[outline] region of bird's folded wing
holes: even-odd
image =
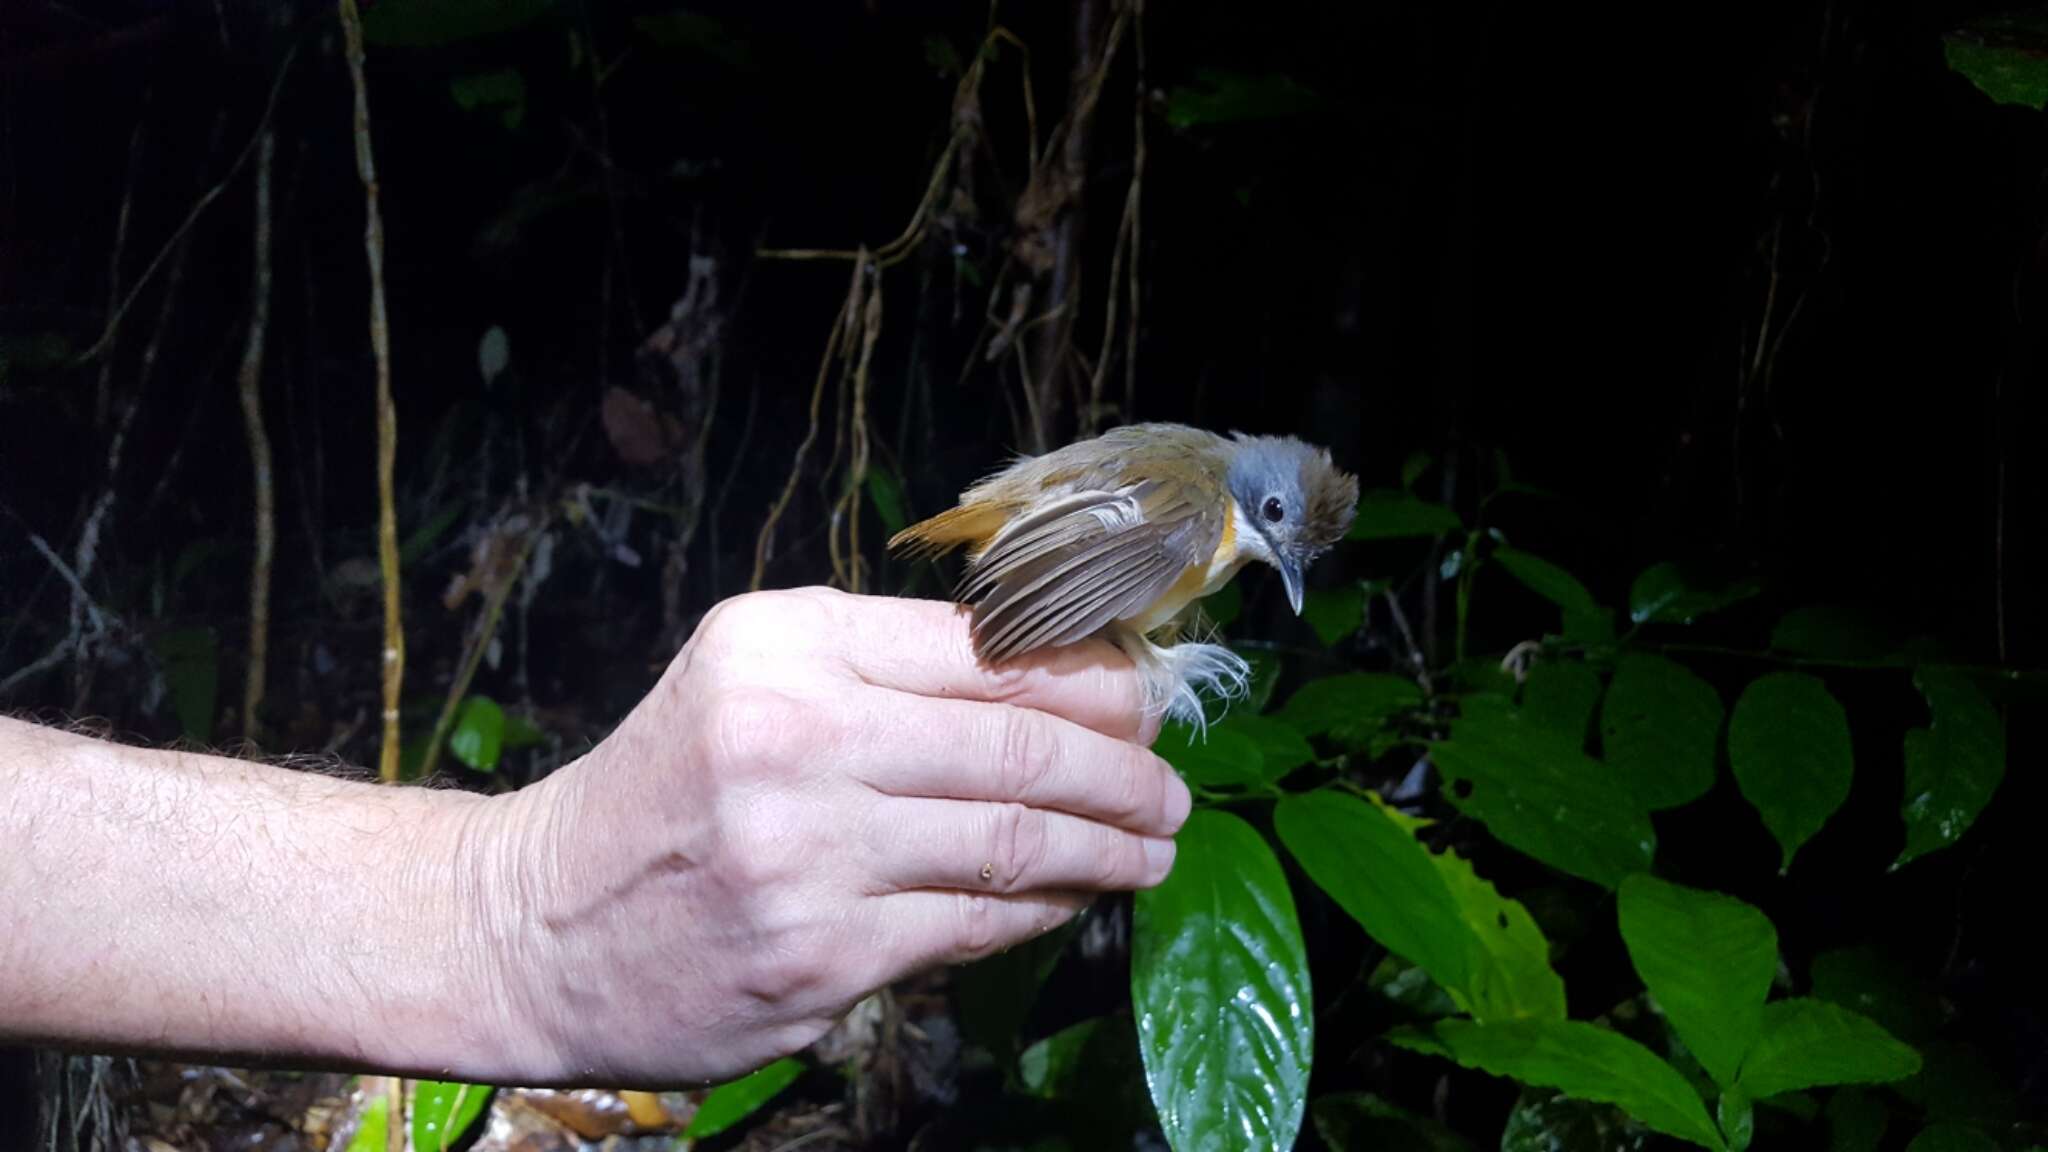
[[[1203,500],[1180,483],[1148,481],[1113,491],[1085,491],[1069,494],[1014,519],[974,560],[963,579],[957,598],[975,604],[973,632],[976,649],[988,660],[1001,660],[1043,647],[1080,641],[1111,621],[1138,616],[1160,598],[1190,566],[1208,563],[1222,538],[1223,510],[1213,498]]]

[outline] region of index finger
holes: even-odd
[[[1141,682],[1132,661],[1113,645],[1100,639],[1038,650],[992,665],[979,660],[972,648],[969,609],[949,602],[847,595],[840,598],[845,620],[834,642],[847,669],[870,685],[926,696],[1010,704],[1051,713],[1114,738],[1150,745],[1159,731],[1159,717],[1145,715]]]

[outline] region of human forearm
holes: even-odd
[[[0,1038],[88,1047],[183,1052],[258,1060],[434,1072],[489,1059],[505,1047],[507,1007],[497,1002],[478,928],[478,857],[491,800],[452,791],[392,789],[213,756],[134,749],[0,718]]]

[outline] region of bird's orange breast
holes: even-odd
[[[1253,557],[1240,549],[1236,507],[1233,501],[1228,510],[1218,545],[1207,564],[1190,565],[1152,606],[1129,622],[1137,631],[1147,632],[1162,626],[1177,616],[1192,602],[1215,592]]]

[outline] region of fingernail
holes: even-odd
[[[1154,884],[1162,880],[1169,874],[1176,853],[1176,847],[1173,841],[1168,839],[1146,839],[1144,846],[1149,878]]]
[[[1164,818],[1170,832],[1177,832],[1185,822],[1191,811],[1192,799],[1190,791],[1185,783],[1178,775],[1169,771],[1168,793],[1165,802]]]

